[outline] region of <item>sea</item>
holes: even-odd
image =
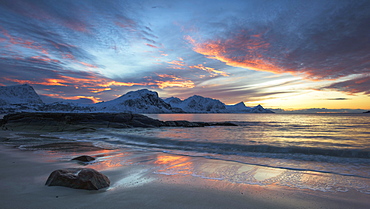
[[[146,116],[164,121],[184,120],[196,122],[232,122],[238,126],[217,126],[184,128],[180,127],[144,128],[117,129],[102,129],[92,133],[52,133],[58,139],[93,142],[97,146],[112,149],[118,149],[124,155],[118,163],[117,159],[114,164],[139,164],[146,165],[150,164],[156,167],[152,172],[161,175],[188,175],[198,178],[241,184],[258,185],[264,186],[275,185],[294,188],[327,192],[339,192],[356,191],[370,195],[370,114],[148,114]]]

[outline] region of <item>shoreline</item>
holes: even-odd
[[[0,208],[117,208],[121,207],[138,208],[266,208],[366,208],[370,206],[369,195],[355,191],[339,192],[325,192],[291,188],[286,186],[270,185],[264,186],[233,183],[215,179],[205,179],[187,173],[172,175],[165,175],[158,172],[160,165],[145,162],[149,156],[146,152],[135,153],[125,149],[113,150],[100,149],[94,150],[81,150],[75,149],[70,152],[58,149],[37,151],[25,151],[0,144],[0,165],[2,169],[0,176],[1,197]],[[107,189],[92,191],[80,190],[62,187],[49,187],[44,185],[47,178],[53,170],[70,167],[83,167],[83,165],[70,161],[71,157],[84,154],[97,155],[103,158],[101,162],[90,164],[86,166],[96,169],[109,177],[112,185]],[[8,130],[3,136],[14,133]],[[220,162],[214,160],[210,162],[215,165]],[[161,156],[171,156],[161,152]],[[142,163],[138,163],[137,159],[140,159]],[[168,160],[164,157],[161,161]]]

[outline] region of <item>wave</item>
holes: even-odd
[[[267,145],[243,145],[239,144],[217,143],[206,142],[188,141],[163,138],[150,137],[116,134],[110,133],[109,135],[117,139],[113,141],[112,140],[106,141],[109,143],[151,148],[164,149],[170,149],[214,154],[231,155],[240,155],[247,156],[253,153],[281,154],[287,157],[294,157],[291,155],[299,154],[309,156],[325,156],[347,158],[359,158],[370,159],[370,150],[338,148],[332,149],[313,147],[302,147],[296,146],[286,147],[282,147]]]

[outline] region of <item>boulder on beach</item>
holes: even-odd
[[[83,156],[76,157],[71,160],[74,160],[84,162],[90,162],[95,160],[95,158],[90,156],[85,155],[81,155]]]
[[[65,169],[61,169],[53,171],[48,178],[45,185],[52,186],[61,186],[68,187],[76,189],[96,190],[110,186],[110,181],[107,176],[93,169],[87,168],[67,168]]]

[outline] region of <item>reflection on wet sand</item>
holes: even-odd
[[[183,156],[163,155],[159,155],[158,154],[156,162],[155,160],[154,163],[155,165],[159,165],[158,172],[157,170],[158,173],[171,174],[186,174],[190,175],[193,174],[193,168],[191,160],[191,158],[187,156]]]
[[[65,152],[53,150],[49,151],[43,150],[35,152],[47,156],[42,159],[47,162],[63,162],[67,167],[76,166],[85,166],[100,171],[111,171],[128,166],[130,171],[123,174],[114,182],[111,189],[123,186],[127,187],[138,186],[154,180],[153,175],[154,173],[158,179],[167,179],[169,176],[179,184],[187,184],[189,179],[200,181],[209,187],[219,190],[227,189],[231,185],[237,184],[239,187],[243,185],[252,185],[269,186],[270,189],[276,187],[284,187],[300,189],[307,189],[315,191],[334,192],[346,192],[351,188],[366,194],[370,193],[369,187],[370,183],[369,179],[353,176],[346,176],[328,173],[323,173],[307,171],[292,170],[247,164],[243,163],[183,155],[178,155],[167,153],[136,150],[121,148],[122,149],[110,150],[104,149],[84,152],[74,151]],[[98,158],[96,160],[85,164],[79,164],[70,160],[79,155],[87,155]]]

